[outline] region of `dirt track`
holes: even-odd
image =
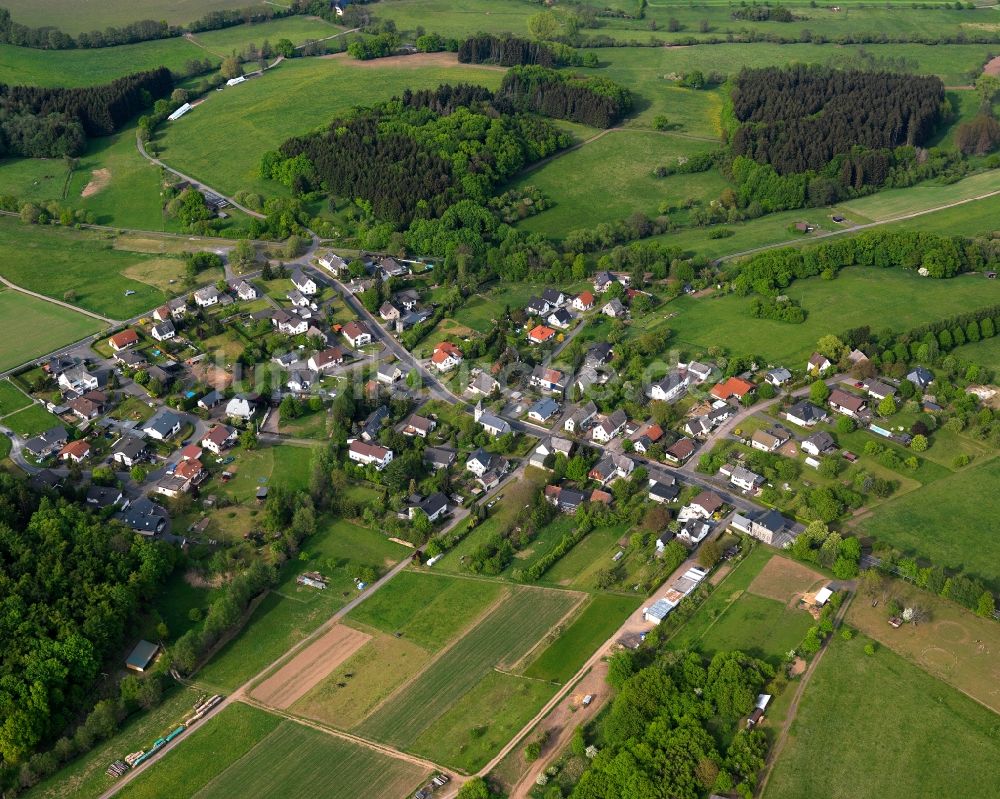
[[[258,701],[275,708],[287,709],[327,676],[372,637],[367,634],[341,624],[333,627],[325,634],[312,643],[251,691],[251,696]]]

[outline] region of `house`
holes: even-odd
[[[782,367],[769,370],[764,378],[766,382],[775,387],[779,387],[790,381],[792,377],[791,372],[787,369]]]
[[[313,370],[321,373],[333,370],[337,366],[343,364],[345,357],[343,350],[338,347],[332,347],[316,353],[309,358],[307,362],[308,367]]]
[[[867,379],[861,384],[869,396],[879,401],[889,396],[895,396],[897,389],[892,386],[875,379]]]
[[[365,278],[352,278],[350,282],[347,285],[348,290],[353,294],[360,294],[373,288],[377,284],[373,279]]]
[[[153,536],[162,531],[166,526],[169,518],[166,510],[149,499],[142,497],[129,505],[129,507],[118,514],[116,518],[141,535]]]
[[[469,393],[480,396],[487,396],[498,390],[500,386],[499,382],[487,372],[481,371],[472,381],[467,389]]]
[[[835,449],[835,444],[834,440],[830,434],[824,431],[819,431],[804,439],[801,444],[801,450],[815,456],[820,455]]]
[[[934,382],[934,377],[932,373],[922,366],[917,366],[904,377],[916,386],[918,390],[926,390],[929,385]]]
[[[378,369],[376,374],[376,378],[378,382],[388,385],[392,384],[403,377],[402,370],[397,363],[388,363],[386,364],[381,364]]]
[[[67,443],[59,452],[58,459],[64,461],[71,461],[78,463],[84,460],[89,456],[91,447],[89,443],[83,440],[78,440]]]
[[[758,429],[754,431],[750,438],[750,446],[755,449],[765,452],[774,452],[792,437],[786,430],[777,427],[769,430]]]
[[[23,448],[36,459],[41,460],[48,457],[61,449],[66,445],[68,438],[66,429],[61,426],[56,426],[26,441]]]
[[[396,321],[396,332],[403,332],[429,319],[433,316],[433,311],[429,309],[418,309],[410,312]]]
[[[747,395],[755,391],[755,386],[751,383],[739,377],[732,377],[721,383],[716,384],[710,391],[712,396],[725,401],[732,399],[741,400]]]
[[[325,331],[311,324],[310,325],[306,332],[306,336],[314,346],[326,346],[329,342],[329,336]]]
[[[409,312],[414,310],[419,303],[420,299],[418,292],[413,289],[407,289],[397,293],[393,298],[393,303],[404,310]]]
[[[103,403],[95,400],[89,399],[85,396],[80,396],[70,401],[68,405],[73,414],[82,420],[91,420],[99,416],[103,409]]]
[[[617,298],[614,298],[602,307],[602,313],[607,316],[614,318],[622,318],[627,314],[627,310],[621,301]]]
[[[529,461],[530,465],[540,468],[545,468],[545,461],[549,455],[561,454],[568,459],[572,453],[573,443],[567,439],[556,437],[552,437],[539,443],[533,452]]]
[[[62,488],[64,481],[60,476],[48,469],[43,469],[29,478],[29,483],[33,489],[39,492],[52,491]]]
[[[649,487],[648,496],[651,501],[663,504],[673,502],[679,495],[680,489],[676,482],[673,478],[669,478],[670,482],[664,481],[668,478],[649,478]]]
[[[630,276],[624,273],[614,273],[603,271],[595,274],[593,280],[594,290],[599,293],[603,293],[609,289],[613,283],[617,282],[628,288],[630,284],[631,280]]]
[[[402,431],[404,435],[411,436],[415,435],[424,438],[436,428],[437,423],[432,419],[414,414],[412,414],[407,420]]]
[[[682,368],[685,373],[693,382],[702,383],[708,380],[711,376],[713,370],[713,366],[709,364],[705,364],[697,361],[692,361]],[[683,365],[678,364],[679,368]]]
[[[191,485],[196,485],[204,480],[207,474],[202,463],[197,457],[193,458],[189,457],[185,458],[184,458],[175,466],[174,476],[179,477],[187,482],[187,488],[189,489]]]
[[[296,370],[291,372],[286,385],[292,392],[301,393],[308,391],[312,386],[318,377],[317,373],[311,370]]]
[[[225,425],[217,424],[212,427],[205,435],[201,441],[201,447],[219,456],[221,453],[235,444],[237,436],[236,430]]]
[[[726,465],[719,472],[725,476],[728,476],[730,483],[743,491],[758,492],[764,481],[763,477],[741,466],[730,467]]]
[[[853,418],[858,416],[866,407],[866,401],[862,398],[839,389],[834,389],[829,396],[828,401],[831,408],[836,412]]]
[[[557,289],[547,288],[542,291],[542,299],[549,303],[552,308],[560,307],[566,303],[568,298],[563,292]]]
[[[167,302],[171,316],[175,319],[183,318],[187,312],[187,305],[185,297],[178,297]]]
[[[573,433],[583,431],[597,413],[597,405],[592,401],[587,401],[574,409],[564,421],[563,427],[565,431]]]
[[[707,415],[704,415],[693,419],[689,419],[684,425],[683,430],[685,434],[694,438],[705,438],[710,434],[713,428],[711,421]]]
[[[250,395],[242,394],[236,394],[227,404],[225,413],[229,417],[245,421],[249,421],[256,414],[257,408],[257,403]]]
[[[693,512],[691,516],[700,516],[704,518],[709,518],[724,506],[724,500],[718,495],[711,491],[703,491],[688,503],[688,507]]]
[[[567,383],[567,376],[562,372],[558,370],[546,367],[542,365],[539,365],[534,368],[530,377],[530,385],[544,392],[561,393],[565,391]]]
[[[573,318],[565,308],[558,308],[549,315],[546,321],[552,327],[564,330],[569,328],[573,322]]]
[[[342,329],[342,333],[349,343],[355,348],[370,344],[373,338],[366,325],[362,322],[352,320],[345,325]]]
[[[502,458],[479,447],[473,454],[469,456],[466,465],[466,470],[471,472],[477,477],[481,477],[496,466]]]
[[[142,426],[142,432],[152,439],[163,441],[168,439],[180,432],[182,424],[181,418],[176,414],[169,410],[162,408]]]
[[[219,391],[213,389],[207,393],[197,401],[197,406],[204,410],[211,410],[222,402],[224,398],[223,394]]]
[[[126,329],[110,337],[108,341],[110,346],[113,351],[117,352],[133,346],[139,342],[139,337],[135,330],[130,329]]]
[[[528,338],[531,343],[538,344],[544,343],[552,339],[555,335],[555,330],[543,325],[536,325],[528,334]]]
[[[868,355],[858,349],[853,349],[847,356],[848,361],[853,365],[857,365],[869,361]]]
[[[144,440],[136,436],[130,435],[126,435],[119,439],[112,448],[112,457],[115,462],[125,467],[131,468],[146,459],[147,453],[147,446]]]
[[[152,327],[151,336],[158,341],[165,341],[176,337],[176,329],[172,321],[168,320]]]
[[[317,261],[319,265],[332,272],[339,274],[348,268],[347,262],[340,256],[330,251],[325,251],[317,256]]]
[[[147,363],[145,356],[141,353],[130,349],[115,353],[114,357],[117,362],[124,366],[131,368],[137,368]]]
[[[435,469],[449,468],[454,462],[457,456],[456,450],[444,447],[426,447],[423,452],[423,460]]]
[[[279,332],[288,335],[300,335],[306,333],[309,327],[309,322],[304,318],[298,314],[279,309],[275,311],[271,314],[271,321],[273,326],[277,328]]]
[[[377,407],[364,421],[361,426],[361,436],[364,441],[371,441],[377,438],[383,425],[389,419],[389,410],[388,406],[383,404]]]
[[[382,319],[386,321],[393,321],[398,320],[401,316],[400,309],[387,300],[379,307],[379,314]]]
[[[811,427],[827,419],[828,415],[824,409],[820,408],[805,400],[802,400],[789,407],[784,413],[786,420],[801,427]]]
[[[643,454],[647,453],[650,447],[662,439],[664,433],[661,427],[656,424],[650,424],[645,426],[645,430],[632,440],[634,450]]]
[[[687,375],[682,375],[678,370],[673,370],[660,380],[652,384],[648,391],[649,396],[652,400],[670,402],[674,401],[683,394],[689,384],[689,379]]]
[[[73,367],[61,372],[58,377],[58,385],[62,388],[80,393],[90,390],[94,390],[100,388],[100,379],[98,375],[89,371],[87,368],[81,365]]]
[[[560,405],[551,398],[544,398],[533,404],[528,412],[528,418],[535,422],[544,423],[558,413]]]
[[[585,356],[585,365],[593,367],[599,367],[605,365],[613,359],[613,350],[612,345],[606,342],[602,342],[591,347],[587,352]]]
[[[672,463],[679,465],[683,463],[695,453],[695,444],[690,438],[681,438],[664,451],[664,459]]]
[[[588,311],[592,309],[594,305],[594,297],[591,292],[585,290],[575,297],[572,303],[572,307],[576,310],[582,312]]]
[[[601,421],[594,426],[591,432],[591,437],[596,441],[605,443],[611,440],[623,430],[627,422],[627,416],[623,410],[618,409],[607,416]]]
[[[215,305],[219,302],[220,293],[215,286],[207,286],[194,292],[195,303],[200,307],[207,307]]]
[[[461,350],[449,342],[443,341],[436,346],[431,357],[431,362],[435,365],[439,372],[446,372],[460,364],[463,359],[463,354]]]
[[[169,305],[163,305],[154,310],[152,316],[155,321],[159,322],[164,321],[172,317],[172,312]]]
[[[309,298],[295,288],[286,293],[286,297],[294,308],[306,308],[310,306],[311,302]]]
[[[777,511],[772,509],[765,512],[756,518],[750,520],[749,534],[768,544],[773,544],[778,537],[788,526],[788,521]]]
[[[418,504],[409,508],[409,517],[413,519],[415,511],[419,510],[423,511],[431,522],[435,522],[442,516],[448,513],[448,501],[446,495],[440,492],[438,492],[424,499]]]
[[[495,437],[511,432],[511,427],[507,421],[483,411],[481,401],[475,406],[474,417],[475,421],[481,425],[487,433]]]
[[[603,486],[616,479],[628,477],[634,469],[634,461],[624,456],[611,454],[604,457],[587,473],[589,478],[598,482]]]
[[[509,469],[509,464],[507,460],[503,458],[498,458],[487,472],[482,475],[477,477],[476,481],[483,491],[488,491],[496,487],[500,482]]]
[[[318,287],[315,281],[310,277],[306,275],[300,270],[296,269],[291,276],[291,281],[294,287],[305,296],[314,296],[318,292]]]
[[[380,268],[382,279],[387,280],[394,277],[402,277],[409,273],[409,268],[401,264],[395,259],[391,257],[384,257],[380,263]]]
[[[250,301],[258,299],[260,294],[255,286],[245,280],[241,280],[236,286],[235,290],[238,298],[243,301]]]
[[[581,504],[586,501],[587,496],[584,491],[553,485],[549,485],[545,487],[544,492],[546,499],[549,503],[559,508],[559,510],[565,513],[575,513]]]
[[[690,546],[696,545],[706,538],[712,529],[712,525],[703,519],[698,519],[692,518],[684,522],[677,534],[676,539]]]
[[[818,375],[823,373],[833,366],[832,362],[827,357],[815,351],[807,362],[806,373]]]
[[[374,465],[377,471],[381,471],[392,461],[393,451],[387,448],[355,439],[349,443],[348,456],[350,460],[363,465]]]
[[[531,297],[525,305],[525,312],[531,316],[545,316],[550,312],[551,308],[550,304],[544,299],[537,297]]]

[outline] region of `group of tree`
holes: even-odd
[[[759,4],[755,1],[749,4],[745,2],[731,12],[732,18],[745,21],[757,21],[792,22],[800,19],[787,8],[779,4],[772,6],[768,4]]]
[[[534,41],[506,34],[499,35],[479,33],[462,41],[458,49],[458,61],[462,63],[483,64],[493,64],[506,67],[535,65],[547,68],[566,66],[596,66],[596,55],[589,53],[582,56],[570,47],[558,43]]]
[[[947,114],[943,83],[937,77],[837,69],[812,65],[743,69],[736,80],[732,95],[733,113],[739,125],[731,134],[732,152],[772,166],[780,175],[822,170],[835,156],[846,154],[859,147],[865,150],[889,150],[901,146],[920,146],[929,139]],[[878,174],[864,177],[865,182],[878,183]]]
[[[542,66],[519,66],[508,70],[496,95],[510,102],[514,108],[602,128],[610,128],[633,108],[630,90],[609,79],[601,77],[584,77],[556,71]]]
[[[76,88],[58,88],[0,85],[0,156],[47,157],[77,156],[83,152],[88,137],[110,135],[157,99],[169,96],[173,88],[173,79],[169,69],[162,68],[130,74],[105,85]]]

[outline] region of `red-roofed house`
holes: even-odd
[[[355,321],[351,321],[343,327],[342,332],[345,338],[355,347],[363,346],[371,343],[372,339],[371,333],[363,323]]]
[[[582,311],[587,311],[593,308],[594,304],[594,295],[589,291],[584,290],[573,301],[572,305],[575,310]]]
[[[436,366],[439,371],[444,372],[449,370],[455,367],[462,362],[463,356],[463,352],[449,342],[445,341],[438,344],[435,348],[430,361]]]
[[[217,455],[221,454],[224,450],[233,445],[236,439],[236,434],[235,430],[224,425],[219,424],[212,427],[201,441],[202,446]]]
[[[528,338],[530,342],[538,344],[546,342],[553,338],[555,335],[555,330],[543,325],[536,325],[528,334]]]
[[[59,453],[58,458],[63,461],[70,460],[79,463],[88,457],[90,453],[90,446],[88,442],[81,440],[77,440],[66,444]]]
[[[755,391],[755,387],[752,383],[737,377],[732,377],[722,383],[716,384],[711,390],[711,394],[718,399],[725,400],[732,398],[741,399],[746,395]]]
[[[202,448],[195,444],[188,444],[180,450],[179,454],[182,461],[190,461],[199,459],[202,453]]]
[[[109,338],[109,344],[114,351],[120,351],[133,346],[139,342],[138,334],[133,329],[127,329],[116,334]]]

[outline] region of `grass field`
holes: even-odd
[[[243,25],[217,30],[201,32],[195,35],[195,41],[216,55],[224,57],[235,51],[240,52],[250,43],[260,46],[266,39],[272,44],[285,37],[297,45],[308,41],[328,37],[345,30],[318,17],[306,16],[293,16],[252,25]]]
[[[653,174],[657,167],[716,147],[715,143],[699,141],[655,132],[639,131],[613,131],[574,151],[558,157],[541,167],[523,174],[518,180],[518,185],[534,185],[555,203],[551,208],[524,221],[520,226],[528,230],[558,237],[576,228],[592,227],[601,222],[624,218],[636,210],[655,217],[659,203],[665,201],[679,205],[689,198],[707,201],[716,198],[727,183],[716,171],[659,178]]]
[[[0,371],[12,368],[100,330],[104,326],[100,321],[76,312],[12,290],[0,288],[0,347]],[[25,335],[25,330],[30,330],[32,335]]]
[[[639,598],[607,595],[593,595],[583,609],[528,666],[523,672],[525,676],[562,683],[570,679],[586,661],[621,625],[640,604]]]
[[[355,105],[368,105],[401,93],[405,88],[433,88],[442,83],[463,81],[497,88],[503,72],[492,68],[458,65],[453,56],[443,55],[435,63],[417,70],[396,64],[382,67],[375,62],[362,66],[343,57],[299,59],[285,62],[261,79],[247,82],[236,90],[214,93],[202,106],[171,125],[160,138],[165,162],[226,192],[250,189],[275,194],[279,186],[262,181],[257,172],[261,155],[293,135],[304,133],[328,123],[335,114],[347,111]]]
[[[1000,370],[1000,340],[995,337],[970,344],[963,345],[950,353],[961,359],[972,361],[996,372]]]
[[[288,445],[261,446],[255,450],[239,450],[235,455],[236,461],[228,467],[235,475],[220,491],[238,502],[248,502],[253,500],[259,486],[280,486],[295,489],[306,484],[311,463],[312,449]]]
[[[0,380],[0,418],[31,404],[31,399],[21,391],[8,380]],[[0,295],[0,304],[2,304],[2,295]]]
[[[782,755],[776,764],[764,795],[765,799],[799,799],[806,796],[822,796],[831,799],[908,799],[914,796],[1000,796],[1000,788],[995,781],[982,779],[1000,756],[1000,739],[996,737],[997,716],[888,650],[881,647],[873,657],[864,654],[865,639],[859,636],[848,643],[835,636],[807,689]]]
[[[509,600],[492,612],[428,667],[405,691],[390,698],[357,728],[360,734],[401,747],[411,747],[419,737],[494,668],[509,668],[528,652],[579,600],[579,594],[543,589],[518,588]],[[502,712],[513,712],[515,708],[508,705]]]
[[[110,26],[118,26],[145,19],[166,20],[169,24],[182,25],[195,21],[211,11],[246,8],[265,5],[254,0],[174,0],[165,5],[159,0],[107,0],[99,4],[89,3],[79,4],[67,3],[59,1],[39,3],[35,0],[5,0],[5,5],[10,11],[15,22],[33,27],[55,25],[65,32],[72,34],[104,29]]]
[[[1000,459],[995,459],[965,469],[879,507],[860,527],[862,532],[908,553],[925,557],[935,564],[950,569],[958,569],[970,576],[979,577],[996,590],[1000,585],[1000,540],[993,534],[994,524],[992,517],[993,502],[1000,488]]]
[[[611,527],[598,527],[591,531],[575,546],[552,566],[543,576],[543,582],[569,588],[584,590],[597,590],[596,579],[598,572],[614,565],[613,556],[618,550],[617,543],[627,528],[624,524]]]
[[[3,424],[22,437],[30,437],[62,423],[60,419],[47,411],[40,405],[33,405],[3,418]]]

